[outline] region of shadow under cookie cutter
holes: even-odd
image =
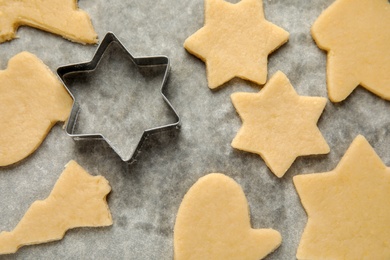
[[[179,129],[181,124],[181,120],[178,114],[164,93],[166,88],[166,84],[170,69],[170,62],[167,56],[133,57],[130,53],[117,38],[113,33],[108,32],[102,41],[90,62],[74,64],[60,67],[57,69],[57,73],[73,100],[73,106],[65,127],[66,133],[75,140],[104,140],[120,157],[123,161],[129,164],[133,163],[141,148],[143,143],[149,135],[159,132],[174,129]],[[144,130],[144,131],[135,149],[129,157],[121,156],[116,147],[101,133],[87,134],[75,134],[74,131],[80,110],[80,106],[67,86],[65,82],[65,76],[72,73],[89,72],[95,70],[99,64],[104,54],[112,43],[116,43],[126,54],[133,63],[139,68],[162,66],[166,67],[160,90],[160,94],[162,95],[163,99],[169,108],[173,113],[175,118],[175,122],[168,124]]]

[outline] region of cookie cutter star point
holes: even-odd
[[[180,129],[181,124],[181,120],[178,114],[168,99],[165,94],[166,85],[170,70],[170,59],[166,56],[152,56],[134,57],[118,39],[113,32],[108,32],[98,47],[91,61],[83,63],[79,63],[62,66],[57,69],[57,74],[73,100],[73,104],[71,112],[65,126],[66,133],[75,140],[104,140],[118,155],[123,161],[129,164],[135,162],[143,144],[149,135],[159,132],[175,129]],[[105,52],[108,50],[112,43],[116,43],[126,54],[129,58],[138,68],[142,68],[158,66],[165,66],[165,70],[160,89],[160,93],[165,103],[173,114],[175,119],[173,123],[155,127],[144,130],[144,131],[138,143],[130,156],[123,156],[119,153],[117,148],[101,133],[87,134],[79,134],[75,133],[75,128],[80,110],[80,106],[75,97],[67,86],[65,78],[67,74],[89,72],[96,70]]]

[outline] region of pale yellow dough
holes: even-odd
[[[360,85],[379,96],[390,101],[390,3],[386,0],[337,0],[321,14],[312,27],[312,35],[318,46],[322,49],[328,51],[327,70],[327,80],[328,94],[331,101],[335,102],[339,102],[347,98],[356,87]]]
[[[295,176],[293,180],[304,207],[308,215],[308,221],[302,236],[297,253],[297,259],[357,259],[370,259],[381,260],[390,259],[390,168],[385,166],[368,142],[363,136],[357,136],[335,169],[329,172]]]
[[[0,71],[0,127],[1,131],[0,138],[0,166],[4,166],[12,164],[26,157],[36,150],[52,127],[57,121],[65,121],[68,117],[70,113],[73,101],[72,99],[62,84],[58,79],[47,67],[44,63],[31,53],[26,52],[22,52],[10,59],[7,70]]]
[[[212,173],[201,178],[192,186],[184,197],[178,212],[174,229],[174,260],[204,260],[208,259],[217,260],[257,260],[263,258],[267,255],[275,250],[281,243],[282,239],[280,233],[272,229],[252,229],[250,225],[250,221],[248,204],[244,193],[240,186],[232,179],[222,174]]]
[[[259,93],[235,93],[231,96],[233,104],[242,119],[243,125],[232,142],[232,146],[237,149],[258,154],[264,159],[267,165],[277,177],[282,177],[298,156],[328,153],[330,149],[318,128],[316,124],[327,102],[325,98],[319,97],[311,97],[299,96],[295,91],[288,79],[283,73],[279,71],[273,76]]]
[[[199,30],[185,41],[184,46],[187,51],[206,62],[208,83],[210,89],[214,89],[233,78],[236,77],[252,81],[259,84],[265,84],[267,77],[267,59],[268,55],[288,40],[289,34],[281,28],[267,21],[264,16],[262,0],[242,0],[236,4],[229,3],[223,0],[205,0],[205,26]]]
[[[0,43],[15,38],[15,33],[19,26],[26,25],[56,34],[72,41],[87,44],[92,44],[97,42],[97,35],[92,25],[89,15],[85,12],[79,9],[77,5],[77,0],[0,0]]]
[[[0,254],[8,254],[16,252],[17,249],[25,245],[30,245],[48,242],[62,239],[67,230],[77,227],[95,227],[112,225],[112,218],[105,198],[111,189],[106,179],[101,176],[92,176],[86,172],[83,168],[74,161],[70,161],[59,178],[48,198],[42,201],[37,201],[32,204],[24,216],[12,232],[4,232],[0,233]]]

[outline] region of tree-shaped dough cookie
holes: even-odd
[[[101,176],[92,176],[86,172],[83,168],[74,161],[70,161],[59,178],[48,198],[42,201],[37,201],[32,204],[16,227],[12,232],[4,232],[0,233],[0,254],[8,254],[16,252],[21,246],[43,243],[62,239],[67,230],[77,227],[95,227],[112,225],[112,218],[105,198],[111,189],[106,179]]]

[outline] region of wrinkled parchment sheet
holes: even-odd
[[[230,95],[235,92],[259,92],[262,86],[235,78],[216,91],[208,89],[204,62],[187,53],[182,46],[186,38],[201,28],[204,22],[204,0],[79,0],[79,6],[90,14],[94,26],[101,40],[108,31],[113,31],[134,56],[167,55],[171,60],[171,71],[167,86],[167,96],[182,118],[181,131],[163,132],[150,137],[144,144],[136,163],[127,168],[118,155],[105,142],[76,142],[67,135],[60,124],[55,125],[37,151],[16,165],[0,168],[0,232],[13,230],[33,201],[47,198],[67,162],[73,159],[93,175],[103,175],[113,188],[107,200],[115,223],[110,227],[98,228],[78,228],[67,232],[63,240],[34,246],[23,247],[14,255],[0,256],[3,259],[173,259],[173,231],[176,214],[183,196],[198,178],[213,172],[225,173],[241,185],[248,199],[251,216],[251,223],[254,228],[272,228],[281,232],[283,239],[282,245],[266,259],[294,259],[307,218],[293,185],[292,177],[299,174],[331,171],[335,167],[354,138],[359,134],[364,134],[386,165],[390,165],[390,103],[359,87],[343,102],[334,104],[329,101],[318,123],[319,128],[332,150],[328,155],[299,157],[282,179],[278,179],[267,167],[258,155],[232,149],[230,143],[241,126],[241,121],[231,102]],[[133,67],[120,55],[107,55],[100,64],[104,67],[95,71],[96,76],[70,80],[81,106],[80,121],[76,128],[81,133],[106,132],[121,154],[130,154],[142,133],[143,129],[173,122],[174,118],[163,102],[159,91],[162,75],[157,72],[151,77],[134,76],[123,67]],[[268,78],[279,70],[285,73],[300,95],[327,97],[326,80],[326,54],[316,46],[310,34],[310,27],[319,15],[334,0],[263,0],[266,19],[290,32],[289,42],[269,56]],[[18,32],[19,38],[0,45],[0,68],[5,69],[9,58],[24,50],[32,52],[45,62],[54,73],[59,66],[91,60],[97,45],[84,46],[36,29],[21,27]],[[133,111],[138,127],[134,129],[123,120]],[[129,98],[136,101],[137,106],[130,107]],[[133,88],[139,81],[144,88]],[[116,93],[127,98],[114,97]]]

